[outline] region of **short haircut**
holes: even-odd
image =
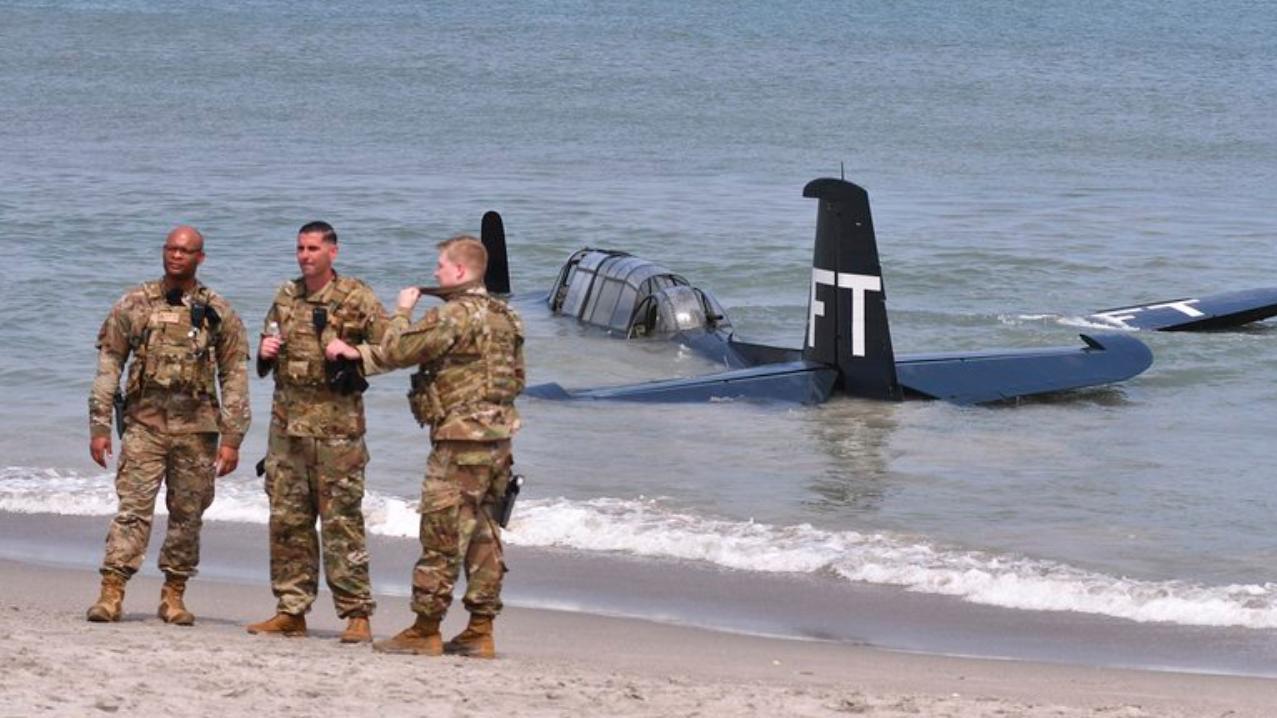
[[[436,247],[453,262],[464,266],[470,270],[476,277],[481,279],[485,275],[488,261],[488,254],[487,250],[480,240],[472,235],[460,234],[439,243]]]
[[[318,233],[322,235],[322,241],[328,244],[338,244],[338,237],[336,231],[331,225],[323,221],[313,221],[305,224],[297,231],[299,235],[305,234]]]

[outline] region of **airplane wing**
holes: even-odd
[[[802,350],[778,347],[742,341],[731,334],[718,331],[698,331],[694,330],[676,333],[672,339],[710,360],[721,364],[728,369],[740,369],[769,364],[777,364],[803,361]]]
[[[1037,394],[1067,390],[1122,381],[1147,369],[1152,363],[1152,352],[1139,340],[1125,334],[1101,334],[1093,336],[1081,335],[1087,346],[1078,348],[1024,349],[962,353],[904,355],[897,357],[896,365],[897,379],[903,387],[918,394],[959,404],[978,404]]]
[[[1263,288],[1220,293],[1201,297],[1192,297],[1104,310],[1088,316],[1089,320],[1128,330],[1191,331],[1227,328],[1265,319],[1277,315],[1277,287]]]
[[[895,360],[899,384],[914,394],[964,405],[994,402],[1018,397],[1094,386],[1126,380],[1151,366],[1152,352],[1139,340],[1124,334],[1102,334],[1094,336],[1082,335],[1086,346],[904,355]],[[532,386],[525,391],[526,396],[554,400],[605,400],[679,403],[734,399],[812,404],[827,400],[839,375],[835,369],[817,362],[795,361],[765,364],[696,377],[570,391],[555,383]],[[777,352],[792,351],[765,347]]]
[[[566,400],[600,399],[607,400],[678,403],[738,399],[816,404],[825,401],[831,393],[838,374],[835,369],[815,362],[795,361],[733,370],[690,378],[655,381],[594,389],[566,390],[555,382],[526,388],[524,395],[545,399]]]

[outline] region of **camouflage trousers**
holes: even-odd
[[[509,481],[512,460],[510,440],[484,442],[439,440],[435,442],[429,458],[421,503],[420,536],[422,553],[414,568],[411,609],[418,614],[442,619],[451,603],[455,584],[463,566],[467,582],[464,603],[470,614],[496,616],[502,608],[500,595],[505,566],[498,525],[492,517],[495,505],[504,494]]]
[[[157,431],[133,422],[123,436],[115,485],[118,498],[118,510],[108,529],[102,575],[116,574],[128,580],[142,565],[150,537],[157,494],[162,483],[166,485],[165,502],[169,514],[165,539],[159,555],[159,568],[167,575],[186,578],[196,575],[199,556],[202,515],[214,499],[214,463],[218,436],[213,433],[174,434]]]
[[[363,438],[319,438],[290,436],[272,425],[266,466],[266,489],[270,505],[270,565],[272,588],[279,612],[300,615],[308,611],[317,595],[321,544],[314,527],[319,520],[324,572],[339,617],[371,616],[375,607],[371,589],[362,502],[364,494],[364,470],[368,457]]]

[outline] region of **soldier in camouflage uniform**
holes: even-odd
[[[91,458],[105,468],[110,457],[113,401],[124,367],[130,356],[125,392],[124,431],[116,481],[119,506],[107,533],[100,597],[86,615],[92,622],[114,622],[121,617],[125,583],[141,566],[149,539],[159,485],[166,484],[167,530],[158,565],[165,575],[158,614],[165,622],[189,626],[195,619],[182,602],[187,580],[197,572],[202,515],[214,498],[214,479],[236,469],[240,444],[250,422],[246,365],[248,353],[244,325],[226,301],[196,279],[196,270],[204,258],[202,235],[192,227],[180,226],[168,234],[163,250],[164,277],[130,290],[115,304],[100,330],[98,367],[89,400]]]
[[[511,438],[520,426],[514,400],[524,387],[523,328],[519,317],[504,302],[489,295],[482,284],[488,256],[481,242],[464,234],[441,243],[435,276],[447,301],[412,324],[411,312],[421,294],[418,288],[407,288],[399,294],[396,313],[380,345],[348,346],[340,342],[329,345],[330,356],[360,357],[370,372],[419,365],[410,399],[415,419],[430,427],[431,448],[420,505],[421,556],[414,569],[411,608],[418,615],[414,625],[388,640],[373,644],[378,651],[438,655],[443,652],[482,657],[493,657],[492,621],[502,608],[500,593],[505,567],[497,522],[492,517],[511,477]],[[444,645],[438,627],[452,600],[454,585],[463,567],[468,582],[464,603],[471,616],[467,629]]]
[[[371,642],[370,617],[374,611],[362,504],[367,453],[364,441],[365,419],[361,393],[333,382],[335,369],[358,372],[358,364],[325,362],[324,343],[339,339],[354,342],[380,342],[389,318],[370,287],[357,279],[338,275],[331,266],[338,253],[337,234],[326,222],[312,222],[300,228],[296,248],[302,276],[281,286],[267,314],[258,357],[258,374],[274,373],[276,382],[265,472],[270,508],[270,563],[272,590],[277,599],[276,616],[248,627],[248,632],[300,636],[306,634],[305,617],[317,595],[322,543],[324,573],[339,616],[348,620],[340,640],[344,643]],[[318,517],[322,542],[316,539],[315,524]]]

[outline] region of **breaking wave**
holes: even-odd
[[[953,596],[972,602],[1014,609],[1074,611],[1147,622],[1158,621],[1197,626],[1277,627],[1277,583],[1211,586],[1184,581],[1145,581],[1107,575],[1051,561],[942,546],[881,532],[835,531],[803,524],[787,526],[712,518],[677,510],[656,499],[608,499],[574,500],[555,498],[523,500],[505,537],[513,545],[618,552],[657,558],[701,561],[744,571],[834,574],[847,580],[902,587],[910,591]],[[0,469],[0,512],[109,516],[116,507],[111,476],[12,467]],[[266,500],[259,481],[235,478],[218,482],[218,497],[205,516],[206,520],[265,524],[269,518]],[[368,530],[385,536],[416,537],[418,522],[416,502],[371,491],[364,501]]]

